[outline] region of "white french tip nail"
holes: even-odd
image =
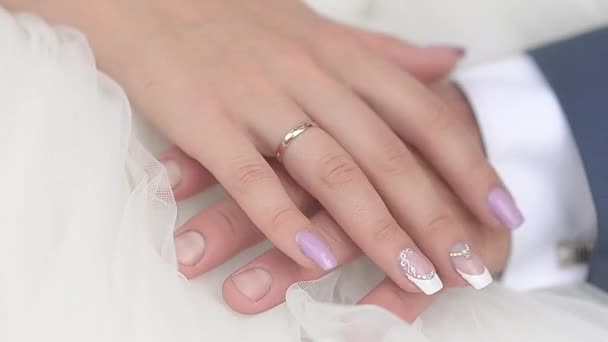
[[[435,274],[432,278],[428,279],[421,279],[413,277],[408,275],[407,278],[413,283],[421,290],[427,295],[433,295],[439,291],[443,288],[443,284],[439,276]]]
[[[437,274],[433,265],[423,254],[412,248],[404,248],[399,255],[399,264],[408,280],[414,284],[427,295],[431,295],[437,292],[443,288],[442,282]]]
[[[465,273],[461,271],[457,270],[461,277],[466,281],[474,288],[477,290],[481,290],[489,285],[493,282],[493,278],[489,271],[485,268],[483,273],[478,275],[473,275]]]
[[[473,250],[468,244],[456,243],[451,250],[449,254],[451,258],[451,263],[460,276],[474,288],[478,290],[483,289],[493,282],[492,276],[484,264],[482,260]]]

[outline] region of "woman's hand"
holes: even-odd
[[[177,247],[178,259],[190,261],[180,266],[180,270],[190,278],[207,271],[248,247],[262,240],[263,236],[232,198],[226,198],[194,217],[178,230]],[[224,284],[224,296],[228,304],[239,312],[252,314],[264,311],[283,302],[286,290],[294,282],[315,279],[323,275],[325,271],[300,267],[277,249],[273,248],[255,259],[229,277]],[[489,229],[470,213],[437,175],[426,163],[422,163],[441,199],[447,203],[461,226],[465,228],[471,254],[452,257],[450,261],[455,268],[463,273],[479,277],[483,274],[483,259],[491,273],[498,273],[503,269],[508,256],[510,236],[508,231]],[[291,179],[279,165],[273,164],[292,199],[314,222],[315,232],[326,239],[337,256],[338,264],[348,263],[362,253],[325,210],[319,208],[311,197]],[[432,297],[402,291],[388,278],[364,298],[361,302],[383,306],[409,321],[414,320],[432,301]],[[197,163],[175,148],[168,153],[179,160],[183,171],[181,181],[176,192],[178,199],[186,197],[213,184],[213,178]],[[435,90],[448,104],[457,120],[464,125],[481,147],[481,142],[476,124],[468,104],[457,88],[452,85],[435,86]],[[452,270],[440,270],[440,274],[448,286],[464,286],[464,281]],[[205,247],[197,249],[200,253],[192,254],[193,247]],[[472,285],[482,285],[480,277]]]
[[[284,253],[300,265],[328,270],[336,266],[340,257],[332,247],[332,243],[294,202],[265,158],[275,156],[287,132],[305,122],[319,125],[307,130],[282,153],[282,164],[287,173],[328,211],[349,237],[403,290],[417,291],[410,281],[429,295],[443,286],[436,273],[450,275],[449,251],[467,238],[466,230],[438,193],[407,143],[422,154],[478,218],[491,227],[502,223],[513,228],[521,223],[519,212],[480,148],[460,122],[455,121],[442,101],[414,78],[369,46],[384,43],[398,61],[409,49],[387,37],[367,34],[322,18],[297,0],[269,0],[262,3],[248,0],[168,0],[24,1],[4,0],[20,9],[31,8],[51,19],[78,27],[88,35],[101,67],[123,85],[136,108],[182,150],[210,171],[230,194],[249,219]]]

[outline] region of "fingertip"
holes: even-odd
[[[180,272],[189,280],[216,267],[243,250],[254,245],[263,239],[263,235],[248,218],[232,198],[225,198],[215,203],[190,219],[178,229],[175,235],[175,249]]]
[[[162,160],[161,163],[165,169],[171,189],[176,189],[179,185],[181,181],[182,177],[181,168],[177,161],[170,159]]]
[[[309,230],[304,230],[297,233],[295,239],[298,246],[301,252],[320,269],[324,271],[329,271],[337,267],[337,260],[330,247],[316,234]],[[301,266],[307,268],[311,266],[310,261],[305,264],[301,264]]]
[[[389,35],[382,33],[370,32],[357,29],[353,31],[357,34],[367,46],[423,82],[428,83],[434,82],[446,77],[449,73],[466,54],[466,48],[454,45],[432,45],[425,48],[416,46]]]
[[[439,276],[437,275],[429,279],[424,280],[420,279],[411,279],[411,281],[417,285],[426,295],[430,296],[435,294],[440,291],[443,287],[443,283]]]
[[[404,60],[401,66],[408,68],[415,66],[413,73],[420,79],[425,82],[430,83],[438,81],[446,77],[466,56],[466,48],[460,46],[438,45],[434,45],[416,49],[417,58],[409,57],[409,60]],[[419,64],[415,65],[417,59]]]
[[[252,315],[260,311],[255,309],[255,303],[253,303],[244,295],[238,290],[232,280],[229,278],[224,281],[222,289],[222,295],[227,305],[235,311],[241,314],[245,314]]]
[[[444,54],[448,57],[455,60],[459,60],[466,56],[467,49],[463,46],[456,45],[442,44],[434,44],[424,47],[427,51],[439,53]]]
[[[272,248],[258,257],[247,265],[236,271],[225,280],[223,286],[223,296],[227,304],[236,311],[243,314],[256,314],[270,309],[284,302],[287,289],[296,282],[320,278],[322,273],[301,267],[276,248]]]
[[[253,263],[237,271],[231,275],[224,281],[222,289],[222,294],[225,301],[233,310],[239,313],[248,315],[260,313],[270,309],[284,302],[285,298],[285,292],[290,284],[282,284],[282,279],[275,279],[269,266],[257,263]]]
[[[404,280],[399,282],[398,287],[403,291],[407,293],[418,294],[424,294],[424,291],[416,284],[412,281],[410,280],[406,277],[404,277]]]
[[[259,265],[253,267],[249,267],[238,271],[225,280],[223,287],[223,296],[228,305],[238,312],[244,314],[254,314],[269,308],[267,297],[272,288],[273,280],[271,273],[266,267]]]
[[[493,214],[503,225],[511,230],[515,230],[521,227],[524,223],[525,219],[522,213],[511,194],[503,187],[499,187],[492,188],[487,197],[487,202]]]
[[[174,240],[175,245],[177,262],[181,265],[190,267],[195,265],[200,261],[204,254],[206,245],[205,239],[201,233],[195,230],[187,230],[177,235]]]
[[[363,298],[359,303],[365,305],[374,305],[379,306],[391,312],[408,322],[413,322],[432,302],[434,298],[423,293],[415,293],[405,292],[388,279],[386,279]]]
[[[186,199],[206,189],[215,183],[215,179],[212,174],[197,161],[184,153],[179,147],[173,147],[159,155],[158,159],[165,168],[169,181],[169,183],[173,191],[175,199],[178,201]]]
[[[446,77],[457,65],[465,57],[465,52],[464,48],[448,47],[440,47],[435,46],[423,48],[413,48],[409,47],[401,49],[398,53],[393,53],[391,58],[398,66],[411,73],[413,76],[426,83],[430,83],[438,81]]]

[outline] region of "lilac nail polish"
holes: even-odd
[[[336,267],[337,263],[336,258],[324,242],[311,232],[309,231],[301,231],[296,236],[296,242],[303,254],[313,261],[323,270],[328,271]]]
[[[502,188],[495,188],[488,194],[488,202],[491,209],[497,218],[510,229],[515,229],[521,226],[524,222],[524,218],[520,210],[519,210],[510,194]]]

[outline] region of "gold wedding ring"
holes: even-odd
[[[278,148],[276,155],[277,160],[281,161],[281,157],[284,153],[290,143],[292,142],[309,128],[316,127],[313,123],[306,122],[298,125],[292,129],[286,134]]]

